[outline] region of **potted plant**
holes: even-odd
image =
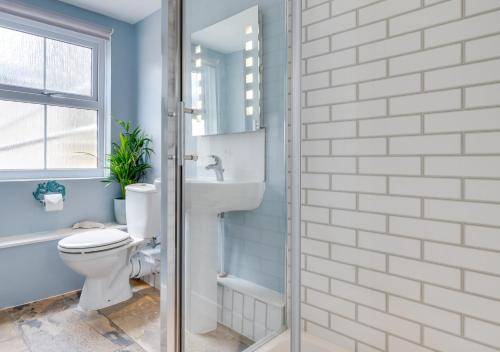
[[[150,147],[152,140],[138,127],[131,129],[131,122],[115,119],[116,122],[122,129],[119,135],[119,143],[113,142],[111,148],[111,154],[107,155],[109,174],[106,180],[102,181],[109,185],[114,182],[119,184],[121,191],[121,198],[114,199],[114,212],[116,220],[119,224],[126,224],[126,212],[125,208],[126,186],[142,181],[146,174],[147,170],[151,168],[150,161],[150,156],[155,151]]]

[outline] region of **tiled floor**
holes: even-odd
[[[8,352],[145,352],[158,352],[160,344],[160,327],[159,318],[160,310],[159,291],[139,281],[134,281],[134,297],[129,301],[95,312],[83,312],[77,309],[79,295],[75,293],[57,297],[6,310],[0,311],[0,352]],[[251,341],[220,325],[216,331],[203,335],[188,335],[188,352],[241,352],[250,345]]]

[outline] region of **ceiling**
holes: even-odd
[[[123,21],[133,24],[145,18],[161,8],[161,0],[60,0],[60,1],[79,7],[101,14]]]

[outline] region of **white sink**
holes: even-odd
[[[217,328],[217,281],[219,212],[254,210],[261,204],[265,189],[265,182],[239,181],[217,181],[210,179],[187,179],[185,188],[186,210],[186,241],[188,249],[188,260],[186,289],[188,293],[187,316],[187,327],[190,332],[197,334],[209,333]]]
[[[186,179],[186,202],[187,210],[196,211],[220,213],[230,211],[235,211],[252,210],[258,208],[262,201],[265,189],[265,183],[256,181],[236,181],[232,180],[218,181],[211,179]]]

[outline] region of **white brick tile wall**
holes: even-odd
[[[500,253],[496,252],[475,249],[464,247],[429,242],[424,244],[424,256],[425,260],[437,263],[440,263],[457,267],[485,272],[495,274],[500,274]]]
[[[306,289],[306,302],[311,305],[318,307],[329,312],[333,313],[349,318],[353,319],[356,313],[355,312],[356,307],[355,304],[346,300],[335,297],[331,295],[316,291],[311,289]]]
[[[308,171],[313,172],[350,173],[355,172],[356,166],[356,161],[354,158],[344,157],[309,157],[307,163]]]
[[[385,333],[367,326],[335,315],[331,315],[330,319],[330,323],[333,328],[340,333],[356,339],[357,340],[362,341],[381,349],[385,349],[386,343],[386,337]]]
[[[421,162],[419,157],[363,157],[359,159],[359,172],[363,174],[371,174],[394,175],[421,175]]]
[[[332,190],[347,191],[357,192],[376,193],[387,193],[387,184],[386,177],[382,176],[373,176],[351,175],[332,175],[331,180]]]
[[[304,123],[315,122],[328,121],[330,117],[329,118],[330,114],[329,107],[325,106],[327,107],[321,107],[307,108],[302,110],[302,122]]]
[[[401,155],[421,155],[444,154],[460,154],[461,150],[461,136],[457,134],[453,135],[445,135],[418,136],[396,137],[390,138],[389,150],[390,154]]]
[[[328,292],[329,290],[329,279],[321,275],[316,274],[303,270],[301,276],[302,285],[306,287],[309,287],[314,289],[318,291]]]
[[[391,216],[389,218],[389,232],[395,234],[429,240],[450,243],[460,243],[461,239],[461,228],[459,224],[423,219],[407,218],[403,217]]]
[[[346,246],[336,245],[332,245],[331,248],[332,253],[331,256],[334,260],[354,265],[361,267],[371,268],[376,270],[385,271],[386,269],[386,257],[384,254],[368,251]]]
[[[421,117],[417,114],[412,116],[408,116],[385,118],[363,120],[359,121],[359,135],[364,137],[369,136],[387,136],[400,135],[419,134],[421,131]]]
[[[383,116],[387,114],[387,105],[385,100],[371,100],[369,101],[357,102],[353,103],[332,105],[331,110],[331,116],[333,120],[342,120],[357,119],[373,117],[378,117]]]
[[[500,177],[500,157],[496,156],[473,156],[469,157],[425,157],[425,174],[431,176],[484,177]]]
[[[500,56],[500,35],[495,35],[466,42],[465,47],[465,58],[468,62],[472,61],[488,59]]]
[[[307,226],[307,236],[311,238],[329,242],[350,245],[355,245],[356,239],[356,234],[355,230],[345,228],[319,224],[309,223]]]
[[[355,12],[350,12],[343,15],[324,21],[313,24],[307,27],[307,36],[309,40],[330,35],[336,33],[344,31],[352,28],[356,26],[356,16]]]
[[[465,152],[468,154],[500,154],[500,132],[485,132],[483,133],[477,133],[467,134],[465,140]]]
[[[332,53],[319,56],[313,57],[306,61],[307,72],[312,73],[346,66],[354,64],[356,61],[356,49],[348,49],[346,50],[340,51]],[[317,50],[316,43],[314,49]]]
[[[334,2],[333,0],[331,12],[333,16],[365,6],[378,1],[379,0],[335,0]]]
[[[327,2],[319,6],[317,6],[308,10],[303,11],[302,14],[302,24],[304,25],[308,25],[312,23],[327,19],[329,18],[330,6],[329,2]]]
[[[331,155],[340,155],[344,156],[349,155],[385,155],[387,150],[386,139],[384,138],[373,138],[361,139],[336,140],[331,142]]]
[[[359,303],[381,310],[386,310],[386,294],[381,292],[365,288],[352,284],[338,280],[332,279],[331,282],[331,292],[335,295],[345,299]]]
[[[424,328],[424,344],[429,347],[440,351],[447,352],[468,352],[472,351],[477,352],[493,352],[498,350],[481,345],[461,338],[432,329],[428,328]]]
[[[432,307],[419,303],[397,297],[390,296],[389,299],[389,312],[392,314],[433,327],[456,334],[460,334],[461,330],[461,318],[459,314],[450,312]]]
[[[315,323],[323,326],[328,327],[329,323],[329,316],[328,312],[322,309],[311,306],[303,303],[301,306],[301,314],[303,318],[310,321],[314,321]]]
[[[324,123],[312,124],[307,126],[307,139],[324,139],[341,138],[356,137],[356,123],[353,121],[343,121],[341,122],[336,122]]]
[[[303,184],[303,326],[309,332],[353,352],[500,352],[500,168],[500,0],[304,0],[303,68]]]
[[[315,273],[322,274],[334,278],[342,279],[343,280],[353,282],[355,281],[355,272],[356,268],[354,266],[335,262],[319,258],[308,256],[306,263],[306,269]]]
[[[428,349],[409,342],[399,338],[393,336],[389,336],[388,349],[389,352],[402,352],[400,351],[409,352],[432,352],[432,351]]]
[[[425,216],[429,218],[439,219],[452,221],[482,224],[496,226],[500,226],[500,219],[498,215],[500,212],[500,204],[487,204],[471,202],[450,201],[442,200],[429,200],[425,200]]]
[[[360,99],[370,99],[391,96],[400,95],[419,92],[421,89],[421,78],[420,74],[409,75],[374,81],[363,83],[359,85],[359,95]]]
[[[411,12],[394,18],[389,21],[390,35],[395,35],[420,29],[458,19],[461,17],[461,0],[454,0],[450,1],[446,1],[438,5]]]
[[[424,76],[425,85],[425,89],[430,90],[442,89],[447,88],[492,82],[500,79],[500,60],[493,60],[489,61],[469,64],[427,72]]]
[[[428,285],[424,285],[424,302],[457,312],[469,315],[473,317],[484,319],[498,323],[500,320],[500,302],[493,300],[443,288]]]
[[[331,46],[332,50],[338,50],[346,48],[351,47],[370,42],[376,40],[385,38],[387,34],[386,31],[386,26],[384,22],[379,22],[371,25],[363,26],[358,28],[334,35],[331,38]]]
[[[419,300],[421,296],[421,285],[419,282],[395,276],[373,271],[362,269],[360,267],[358,274],[358,281],[360,285],[372,288],[389,293],[416,300]]]
[[[493,298],[500,299],[500,277],[496,276],[483,274],[475,272],[465,271],[465,291]]]
[[[307,101],[310,106],[332,104],[345,102],[349,102],[355,100],[356,94],[356,88],[353,84],[348,86],[336,87],[311,91],[307,93]]]
[[[500,250],[500,229],[496,228],[487,227],[479,226],[471,226],[467,225],[465,228],[465,244],[469,246],[478,247],[488,249],[496,250]]]
[[[390,113],[393,115],[407,114],[427,112],[433,112],[457,109],[461,108],[461,92],[458,88],[453,90],[418,94],[400,97],[390,98],[389,102],[390,106]]]
[[[365,211],[401,215],[420,216],[421,210],[421,200],[414,198],[400,197],[377,195],[360,194],[359,197],[359,210]]]
[[[378,78],[385,77],[387,73],[387,66],[385,61],[378,61],[374,62],[345,68],[333,70],[331,73],[331,81],[333,85],[338,85],[369,80]]]
[[[308,322],[307,323],[307,330],[317,336],[324,340],[332,343],[336,346],[339,346],[343,348],[347,348],[350,351],[354,350],[356,343],[354,340],[343,335],[333,332],[332,330],[326,329],[318,325]]]
[[[390,75],[395,75],[429,70],[446,66],[455,65],[461,63],[461,53],[462,49],[460,43],[448,46],[436,48],[396,57],[389,59]]]
[[[362,231],[360,231],[358,237],[358,246],[361,248],[409,257],[420,258],[421,254],[421,243],[417,240],[398,237]]]
[[[478,107],[493,106],[500,104],[497,99],[500,92],[500,84],[492,84],[490,85],[485,85],[467,88],[465,90],[465,106],[468,108]]]
[[[329,248],[322,242],[310,239],[304,238],[302,238],[301,244],[303,253],[306,254],[314,255],[315,256],[328,258],[329,256]]]
[[[394,56],[419,50],[421,47],[421,34],[418,32],[392,38],[365,45],[359,47],[359,58],[360,62],[370,61]]]
[[[416,323],[377,311],[373,309],[360,306],[358,309],[358,319],[362,322],[370,326],[387,331],[390,333],[410,340],[416,342],[420,341],[420,326]]]
[[[472,39],[482,36],[495,33],[500,31],[500,12],[495,12],[469,18],[435,27],[424,30],[425,42],[425,47],[431,47],[446,44],[458,42],[463,40]]]
[[[500,129],[500,109],[482,109],[478,110],[471,110],[450,112],[433,114],[427,114],[425,117],[425,132],[428,133],[451,132],[466,131],[474,131],[496,129]]]
[[[384,19],[406,12],[419,8],[420,8],[421,4],[420,0],[408,0],[404,1],[396,0],[388,0],[381,2],[377,3],[359,10],[359,24],[365,24],[378,21]]]
[[[491,10],[500,8],[500,4],[495,0],[466,0],[465,3],[465,14],[467,15],[471,15]]]
[[[318,206],[328,207],[332,208],[351,209],[355,209],[356,205],[356,198],[355,194],[350,193],[338,192],[334,192],[320,191],[308,190],[307,193],[307,200],[308,204]]]
[[[464,322],[465,330],[465,335],[466,337],[476,341],[480,341],[488,344],[497,348],[500,348],[500,326],[492,324],[475,319],[466,317]]]
[[[406,177],[389,177],[389,194],[400,195],[428,197],[450,198],[457,199],[461,198],[461,183],[459,179],[441,178]]]
[[[389,272],[393,274],[439,285],[460,289],[461,285],[461,273],[459,269],[449,267],[426,262],[392,256],[389,256]]]
[[[354,211],[340,210],[331,210],[332,224],[340,226],[362,229],[377,231],[381,231],[382,232],[386,230],[386,217],[383,215],[366,213]]]

